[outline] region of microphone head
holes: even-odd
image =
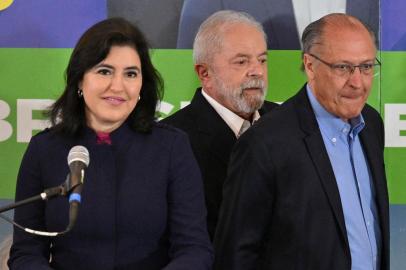
[[[83,162],[87,167],[89,164],[90,160],[89,153],[86,147],[79,145],[72,147],[70,151],[69,152],[67,160],[68,160],[68,165],[71,165],[74,161],[78,161]]]

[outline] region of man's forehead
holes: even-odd
[[[323,27],[320,39],[322,43],[329,42],[350,42],[355,39],[362,39],[366,42],[370,42],[374,45],[374,41],[371,32],[363,25],[359,21],[354,23],[341,23],[343,24],[335,23],[328,23]]]
[[[314,46],[315,49],[323,53],[339,53],[337,52],[357,53],[361,51],[366,54],[370,54],[374,56],[376,52],[376,48],[372,37],[370,33],[365,29],[360,28],[352,29],[348,28],[336,29],[327,28],[325,32],[324,30],[319,41]]]
[[[256,32],[245,32],[240,35],[237,32],[230,34],[224,36],[219,51],[222,53],[231,53],[235,54],[239,53],[244,54],[256,54],[261,53],[267,50],[266,40],[262,36],[260,32],[254,28]]]
[[[263,32],[261,32],[258,28],[253,25],[246,23],[238,22],[240,23],[232,23],[228,25],[224,26],[222,33],[223,40],[229,40],[227,39],[234,40],[238,39],[243,40],[249,38],[253,36],[256,36],[262,39],[266,42],[266,40]]]

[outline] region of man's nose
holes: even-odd
[[[266,63],[264,63],[260,61],[254,61],[249,67],[249,69],[247,75],[249,76],[260,77],[264,76],[264,74],[266,71]]]
[[[350,84],[350,85],[356,88],[358,88],[362,86],[362,77],[364,76],[359,68],[360,67],[355,67],[355,68],[352,73],[351,72],[348,79]]]

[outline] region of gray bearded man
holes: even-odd
[[[209,235],[213,238],[217,222],[218,214],[222,198],[222,189],[226,174],[228,162],[231,150],[237,139],[253,122],[259,119],[262,114],[271,110],[276,104],[264,101],[267,90],[267,55],[266,36],[261,25],[246,13],[231,11],[219,11],[208,18],[200,27],[194,42],[193,51],[195,70],[203,88],[197,90],[190,104],[173,115],[162,121],[185,131],[189,136],[194,153],[203,175],[207,210],[208,214],[207,220]]]

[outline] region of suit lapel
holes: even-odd
[[[237,140],[233,132],[226,123],[210,104],[207,101],[202,94],[200,87],[196,92],[190,104],[193,114],[193,119],[197,119],[196,124],[198,128],[199,136],[199,140],[207,145],[207,149],[222,162],[227,166],[230,154],[234,145]],[[261,116],[269,111],[277,105],[266,101],[259,111]]]
[[[348,242],[342,206],[338,188],[335,177],[326,148],[325,147],[315,116],[308,99],[305,86],[299,93],[294,100],[297,114],[301,127],[306,134],[304,141],[315,168],[319,176],[319,179],[327,197],[341,232],[343,238],[348,247]]]
[[[192,100],[191,105],[195,119],[197,119],[196,124],[198,126],[199,140],[208,146],[209,151],[227,166],[231,150],[236,140],[235,134],[233,132],[224,121],[207,101],[201,93],[201,89],[198,89]]]
[[[386,220],[387,222],[389,219],[388,206],[388,195],[387,190],[385,173],[383,165],[384,163],[382,159],[382,150],[379,144],[379,137],[374,133],[379,131],[373,129],[372,126],[372,119],[368,119],[364,108],[363,114],[366,124],[364,128],[360,134],[360,137],[364,152],[366,156],[371,174],[376,196],[376,203],[379,214],[379,219],[381,227],[381,231],[383,240],[383,243],[386,243],[389,238],[388,232],[389,230]]]

